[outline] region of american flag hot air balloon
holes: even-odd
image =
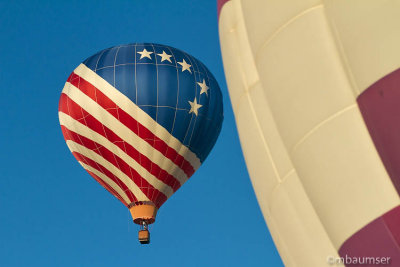
[[[215,143],[221,129],[223,118],[223,108],[221,91],[215,78],[200,61],[184,52],[168,46],[148,43],[117,46],[103,50],[88,58],[71,73],[63,89],[59,104],[59,118],[63,135],[69,148],[74,156],[82,166],[92,177],[130,209],[134,222],[145,228],[139,232],[139,240],[143,243],[149,243],[147,225],[155,221],[157,211],[165,201],[189,179],[206,158]]]

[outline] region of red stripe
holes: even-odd
[[[388,174],[395,188],[400,196],[400,125],[399,121],[400,113],[400,92],[399,88],[400,80],[400,68],[388,74],[373,84],[359,95],[357,99],[358,104],[371,137]]]
[[[189,178],[195,171],[192,165],[174,149],[170,147],[162,140],[155,135],[148,129],[124,111],[115,103],[94,86],[83,78],[73,72],[67,81],[79,89],[89,97],[96,102],[136,134],[172,161],[184,171]]]
[[[67,114],[77,121],[81,122],[84,125],[106,138],[128,154],[128,155],[142,166],[148,171],[160,180],[171,187],[174,192],[181,186],[180,182],[174,177],[154,163],[147,157],[139,152],[132,146],[126,142],[111,130],[105,126],[77,104],[66,95],[62,93],[60,100],[59,111]]]
[[[78,161],[81,161],[97,170],[105,175],[110,179],[120,186],[120,187],[127,195],[127,196],[131,202],[137,202],[137,198],[134,195],[124,183],[116,176],[107,169],[100,164],[96,162],[77,152],[71,152]],[[66,140],[70,139],[68,131],[61,131],[63,132],[64,139]],[[63,126],[61,126],[62,128],[61,129],[63,130]]]
[[[346,266],[400,266],[400,244],[399,240],[400,232],[400,206],[398,206],[373,220],[359,230],[347,239],[341,246],[338,251],[340,256],[346,259],[356,257],[363,261],[364,265],[346,264]],[[388,264],[366,264],[365,260],[368,258],[385,258],[390,260],[385,262]]]
[[[102,179],[92,172],[88,170],[86,170],[97,182],[113,195],[118,199],[126,206],[128,207],[129,204],[125,202],[123,198],[110,186],[102,180]]]
[[[158,207],[168,199],[164,194],[147,182],[136,170],[129,166],[126,162],[106,148],[90,139],[76,133],[68,129],[64,126],[61,126],[64,136],[66,140],[71,140],[93,151],[108,161],[130,178],[149,199]]]
[[[135,202],[139,201],[137,199],[127,186],[116,176],[103,166],[102,165],[79,153],[80,152],[71,152],[76,159],[76,160],[80,161],[93,168],[97,170],[105,175],[110,179],[116,183],[127,195],[127,196],[131,202]]]
[[[138,202],[138,200],[136,197],[124,183],[116,176],[112,173],[106,168],[100,164],[83,155],[78,152],[72,152],[72,153],[77,160],[80,161],[84,162],[86,165],[90,166],[95,169],[102,173],[112,180],[126,193],[128,197],[131,202]]]

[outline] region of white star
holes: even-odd
[[[152,52],[150,52],[145,49],[144,48],[142,52],[136,52],[141,55],[140,59],[144,58],[145,57],[149,58],[150,60],[151,58],[150,54],[154,53]]]
[[[193,102],[189,101],[188,101],[191,107],[190,112],[189,110],[189,114],[192,113],[194,113],[197,117],[198,113],[198,109],[202,107],[203,106],[197,103],[197,99],[195,98]]]
[[[206,84],[205,80],[203,78],[203,82],[202,83],[198,82],[197,83],[201,88],[201,90],[200,95],[204,93],[206,93],[207,97],[208,95],[208,90],[209,88]]]
[[[171,64],[172,62],[170,58],[171,57],[173,56],[171,55],[169,55],[163,50],[162,54],[156,54],[159,55],[161,58],[161,62],[163,62],[165,60],[169,61]]]
[[[190,67],[193,65],[188,64],[183,58],[183,61],[182,62],[178,62],[178,65],[179,63],[182,67],[182,71],[183,73],[186,69],[187,70],[191,73],[192,73],[190,69]]]

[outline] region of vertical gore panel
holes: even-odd
[[[398,193],[400,193],[400,68],[379,80],[363,92],[357,99],[363,117],[376,148],[387,171]]]

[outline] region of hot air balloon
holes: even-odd
[[[285,0],[218,0],[220,41],[228,89],[247,166],[260,207],[285,266],[320,267],[343,263],[352,266],[400,266],[400,96],[400,1],[346,0],[299,1]]]
[[[221,129],[223,118],[223,108],[221,92],[217,82],[206,66],[197,59],[182,51],[169,46],[149,43],[137,43],[112,47],[101,51],[88,58],[71,73],[63,89],[59,104],[59,118],[63,135],[69,148],[76,159],[89,174],[106,189],[128,207],[135,223],[140,225],[139,238],[140,243],[149,243],[148,224],[154,223],[158,209],[189,179],[205,160],[215,143]]]

